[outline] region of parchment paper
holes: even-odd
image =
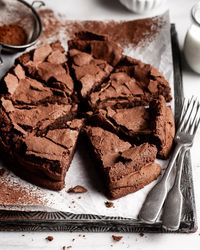
[[[87,150],[87,145],[82,138],[79,142],[75,155],[69,170],[66,176],[66,186],[62,191],[58,192],[51,191],[37,187],[15,176],[14,174],[7,170],[0,178],[0,187],[3,186],[5,191],[0,190],[0,208],[7,209],[14,209],[32,211],[38,210],[41,211],[52,211],[52,209],[79,214],[91,214],[113,216],[119,216],[133,218],[137,218],[139,210],[147,194],[156,181],[153,182],[137,192],[113,201],[114,207],[108,209],[105,205],[107,199],[102,191],[103,184],[96,170],[95,162],[92,162],[89,154]],[[134,44],[123,45],[124,53],[130,56],[140,59],[145,62],[153,65],[159,69],[169,81],[173,92],[173,68],[171,47],[170,24],[168,12],[156,19],[160,22],[160,31],[153,35],[153,39],[143,39],[143,41],[135,46]],[[81,185],[88,189],[88,192],[81,194],[71,194],[67,193],[67,189],[77,185]],[[66,45],[66,40],[69,39],[69,35],[61,29],[57,34]],[[46,37],[44,32],[43,38],[41,39],[51,41],[56,39],[50,35]],[[22,197],[15,200],[9,199],[11,193],[15,194]],[[166,167],[167,161],[159,161],[163,169]],[[0,168],[6,168],[5,164],[0,160]],[[59,22],[66,22],[65,16]],[[70,26],[70,21],[67,21],[68,25]]]

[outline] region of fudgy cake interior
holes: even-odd
[[[138,146],[132,145],[129,143],[122,140],[116,135],[100,127],[88,126],[84,129],[90,143],[94,155],[103,173],[106,180],[108,192],[109,197],[115,199],[136,191],[140,189],[158,177],[160,173],[161,168],[158,164],[154,163],[156,157],[157,151],[156,146],[148,143],[144,143]]]
[[[171,149],[174,135],[174,121],[171,109],[166,103],[171,100],[171,92],[168,81],[153,67],[138,60],[123,55],[121,47],[108,37],[90,32],[79,32],[68,43],[68,52],[66,53],[59,42],[44,45],[24,54],[17,59],[14,66],[10,69],[1,82],[0,89],[0,146],[15,163],[13,170],[22,177],[40,186],[55,190],[61,190],[64,186],[65,176],[74,154],[78,137],[83,127],[93,152],[96,159],[94,166],[98,162],[106,180],[109,197],[114,198],[119,198],[129,193],[134,192],[156,179],[160,173],[160,166],[155,163],[156,156],[163,158],[167,158]]]

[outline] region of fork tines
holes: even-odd
[[[193,96],[189,99],[190,100],[184,99],[184,100],[181,113],[180,120],[177,133],[183,130],[188,133],[191,134],[195,134],[199,125],[200,121],[200,103],[198,99]]]

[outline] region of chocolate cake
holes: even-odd
[[[45,84],[45,86],[59,90],[64,91],[65,94],[72,95],[74,91],[74,84],[72,79],[69,73],[68,63],[68,59],[62,46],[58,41],[51,44],[46,44],[36,49],[26,53],[19,57],[16,61],[17,65],[18,63],[25,69],[27,76],[40,81],[40,82]]]
[[[136,191],[140,189],[149,183],[154,180],[159,176],[161,169],[159,165],[154,162],[157,153],[157,149],[154,145],[147,143],[142,144],[138,146],[133,146],[129,143],[122,140],[116,135],[99,127],[93,127],[89,126],[84,130],[87,136],[92,147],[93,152],[100,167],[104,175],[106,181],[109,194],[110,198],[115,199]]]
[[[15,172],[36,184],[55,190],[61,190],[64,186],[64,178],[74,154],[76,142],[81,128],[83,124],[83,119],[77,119],[77,112],[78,106],[73,95],[73,82],[69,74],[67,64],[67,60],[59,43],[55,43],[50,45],[41,47],[22,56],[16,61],[16,65],[6,74],[1,84],[2,94],[0,100],[0,144],[2,149],[15,161],[16,165]],[[55,53],[61,53],[64,60],[58,60],[56,61],[54,57]],[[52,64],[50,68],[44,68],[41,72],[42,66],[48,60],[48,65]],[[51,71],[51,80],[47,76]],[[63,74],[60,74],[60,70],[56,71],[59,67]],[[35,70],[30,71],[30,67]]]
[[[109,76],[112,71],[114,66],[120,61],[122,54],[122,49],[115,43],[108,39],[108,37],[91,33],[92,32],[80,32],[75,35],[75,38],[68,42],[69,50],[69,54],[74,75],[77,83],[77,87],[80,93],[80,96],[84,98],[100,85]]]
[[[93,109],[111,107],[120,108],[127,107],[131,107],[139,105],[148,105],[150,101],[156,98],[160,95],[164,96],[167,102],[171,100],[171,90],[169,84],[165,79],[155,68],[148,64],[143,63],[140,61],[130,57],[124,56],[115,68],[114,72],[110,76],[108,80],[102,84],[100,90],[99,88],[90,95],[89,100],[89,104]]]
[[[90,54],[83,52],[80,51],[76,49],[72,49],[68,51],[71,58],[72,67],[77,84],[77,89],[79,90],[81,97],[85,98],[89,94],[90,94],[92,90],[99,86],[103,81],[103,80],[107,78],[113,69],[113,67],[107,63],[107,62],[101,59],[96,59]]]
[[[120,109],[108,107],[104,109],[100,109],[94,114],[90,118],[90,122],[96,125],[99,124],[103,127],[115,133],[120,137],[128,141],[133,144],[140,144],[144,142],[148,142],[152,143],[156,145],[158,150],[158,157],[164,159],[168,158],[172,145],[175,132],[175,127],[173,115],[170,106],[167,106],[166,102],[163,96],[159,96],[158,99],[151,101],[149,107],[142,106],[138,106],[130,108],[126,108]]]
[[[166,106],[165,101],[163,96],[159,96],[159,98],[154,100],[150,104],[150,111],[152,119],[151,120],[151,126],[152,132],[154,136],[154,143],[157,145],[158,149],[158,156],[163,159],[167,159],[168,158],[173,144],[173,140],[175,135],[175,124],[173,114],[170,106]]]
[[[1,81],[0,90],[0,147],[12,161],[12,170],[21,177],[37,185],[54,190],[61,190],[64,186],[66,173],[70,166],[75,150],[78,138],[83,126],[87,124],[83,129],[89,141],[96,160],[102,171],[107,183],[107,192],[111,198],[115,199],[138,190],[157,178],[160,173],[160,166],[154,162],[157,155],[162,158],[167,158],[171,149],[174,135],[174,120],[171,109],[166,104],[171,98],[171,92],[168,81],[153,67],[138,60],[123,55],[121,47],[105,36],[85,31],[77,33],[68,43],[69,51],[65,52],[60,42],[44,45],[20,56],[12,67]]]
[[[94,58],[103,60],[105,61],[112,66],[116,66],[119,62],[122,56],[122,48],[119,46],[114,42],[107,36],[93,33],[86,31],[82,31],[77,33],[76,32],[74,39],[69,40],[68,43],[69,49],[75,49],[91,54]]]

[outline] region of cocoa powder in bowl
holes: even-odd
[[[26,44],[27,40],[27,35],[25,31],[22,27],[17,24],[11,24],[7,25],[4,25],[0,26],[0,43],[10,45],[18,46]]]

